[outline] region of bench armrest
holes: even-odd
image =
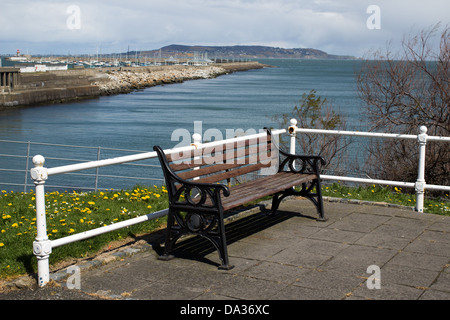
[[[291,154],[279,149],[280,157],[279,171],[289,171],[299,173],[312,173],[320,175],[321,167],[326,164],[325,160],[320,156],[298,155]],[[284,157],[283,161],[280,159]]]
[[[316,174],[318,178],[320,176],[321,166],[326,164],[325,160],[321,156],[307,155],[300,155],[292,154],[282,150],[275,142],[272,138],[271,140],[274,145],[278,150],[280,155],[280,160],[278,172],[288,171],[305,174],[311,173]],[[267,135],[273,137],[270,129],[266,127]]]
[[[179,205],[186,206],[186,209],[193,208],[200,208],[205,206],[209,208],[213,207],[218,208],[220,204],[220,191],[227,198],[230,194],[229,188],[225,184],[209,183],[202,183],[193,181],[189,181],[181,178],[171,169],[164,152],[159,146],[154,146],[153,150],[157,152],[163,171],[167,187],[169,199],[169,203],[172,205]]]

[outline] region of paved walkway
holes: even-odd
[[[65,284],[76,284],[65,269],[51,275],[58,281],[42,289],[33,287],[0,294],[0,299],[92,299],[177,300],[214,300],[218,299],[235,300],[339,300],[356,299],[397,300],[438,299],[450,300],[450,217],[419,213],[410,210],[374,205],[351,204],[338,202],[325,202],[326,222],[316,222],[315,208],[306,200],[286,200],[280,207],[280,214],[275,217],[268,217],[257,208],[251,210],[257,214],[241,216],[227,224],[228,248],[231,262],[236,267],[228,271],[218,270],[218,254],[207,241],[194,237],[186,239],[179,244],[177,258],[167,262],[158,260],[154,244],[142,241],[109,255],[104,255],[80,265],[80,290],[67,288]]]

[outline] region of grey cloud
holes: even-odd
[[[33,51],[38,50],[87,53],[94,48],[100,46],[103,52],[115,52],[126,49],[129,44],[135,50],[153,49],[170,43],[223,45],[246,44],[277,45],[287,47],[311,47],[324,50],[330,53],[359,55],[365,50],[375,47],[382,47],[389,40],[397,41],[404,34],[409,32],[412,27],[423,28],[440,21],[447,23],[450,10],[450,2],[446,0],[412,1],[394,0],[390,1],[352,0],[337,1],[325,0],[306,1],[302,0],[220,0],[120,1],[114,0],[110,1],[102,0],[92,1],[4,0],[0,17],[0,53],[11,53],[19,45],[25,45]],[[366,21],[369,16],[366,12],[368,5],[378,3],[381,10],[381,30],[367,30]],[[69,15],[66,11],[71,4],[79,6],[81,14],[81,24],[79,29],[74,30],[67,27],[66,23]]]

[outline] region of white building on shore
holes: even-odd
[[[22,73],[39,72],[56,71],[61,70],[68,70],[68,65],[66,64],[40,64],[28,63],[24,63],[22,64],[16,64],[15,66],[16,68],[20,68],[20,72]]]

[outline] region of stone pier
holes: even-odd
[[[247,62],[245,63],[231,63],[215,64],[207,66],[188,66],[178,65],[113,68],[104,68],[73,70],[27,73],[21,74],[18,68],[0,68],[1,75],[0,100],[0,110],[22,106],[28,106],[46,103],[60,103],[74,100],[92,98],[107,95],[126,93],[136,90],[157,85],[181,82],[188,80],[211,78],[233,72],[262,68],[266,66],[257,62]]]

